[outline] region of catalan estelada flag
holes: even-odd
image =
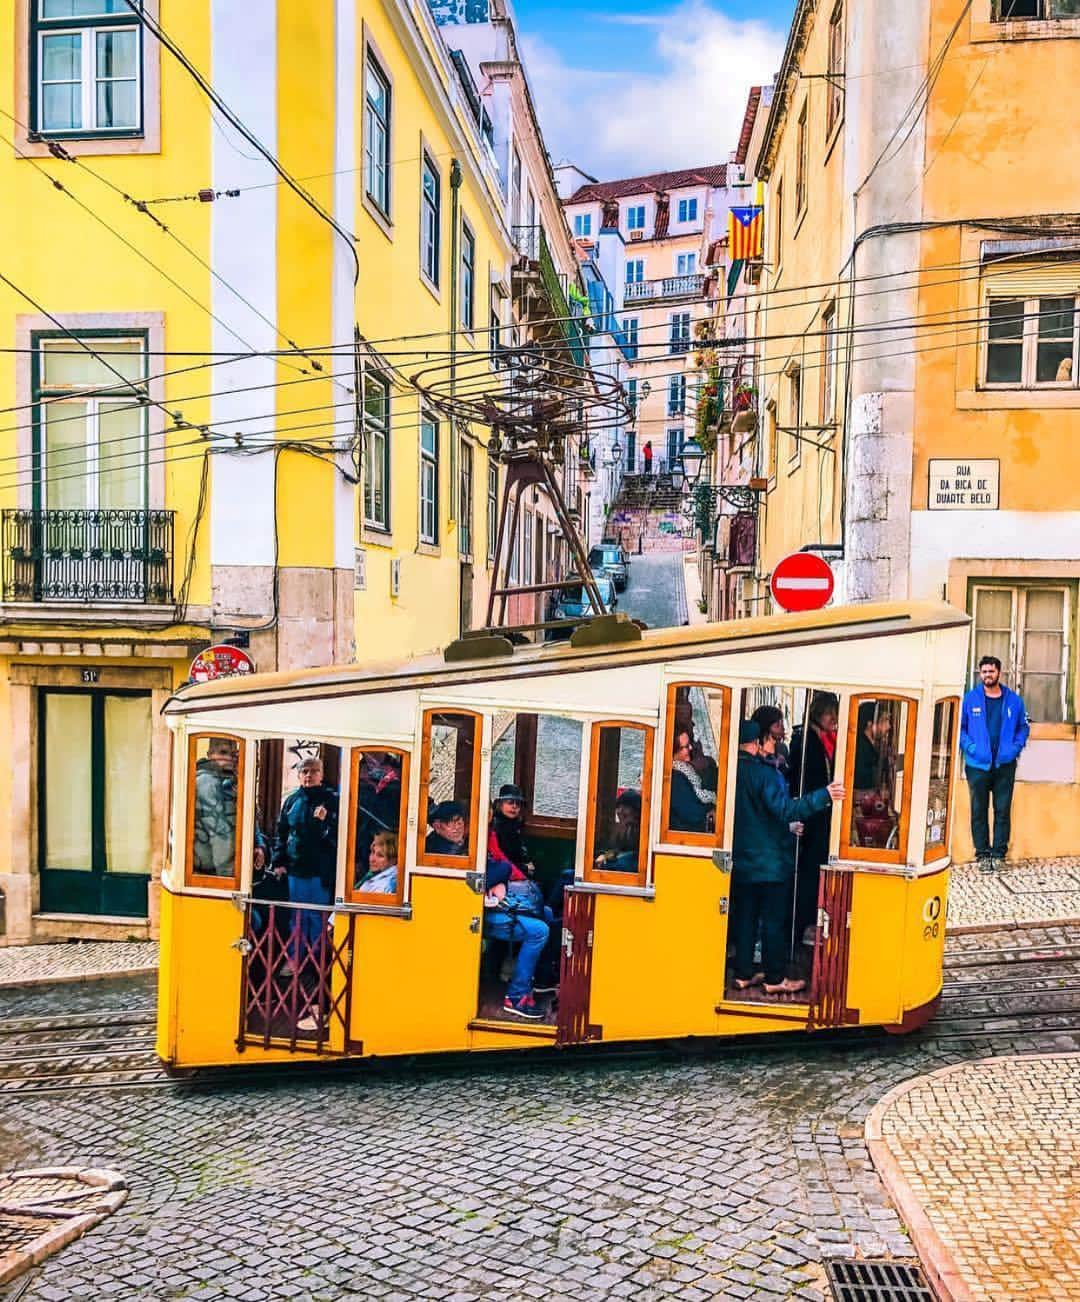
[[[729,261],[759,259],[763,256],[764,242],[764,211],[761,204],[747,207],[735,207],[730,210],[728,239],[729,243],[728,255]]]

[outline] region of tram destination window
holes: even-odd
[[[477,810],[480,752],[480,716],[466,712],[433,711],[425,712],[424,718],[419,807],[425,814],[425,830],[418,848],[417,864],[465,869],[475,866],[477,839]]]
[[[715,846],[722,837],[724,809],[724,781],[729,732],[730,690],[724,687],[704,685],[672,685],[669,690],[667,709],[666,751],[667,761],[664,775],[662,840],[679,844]]]
[[[404,881],[404,836],[409,780],[409,754],[399,750],[365,749],[353,750],[351,773],[351,802],[346,889],[350,901],[394,906],[402,900]]]
[[[598,723],[593,726],[590,772],[590,820],[585,859],[585,880],[633,886],[645,884],[648,855],[649,802],[654,730],[649,726],[623,723]]]
[[[848,807],[842,831],[841,853],[857,858],[900,863],[904,861],[911,799],[911,777],[916,707],[914,702],[901,698],[881,696],[852,698],[849,722],[847,764]]]
[[[238,832],[238,810],[242,804],[244,769],[244,750],[241,740],[227,735],[195,735],[189,741],[188,799],[188,846],[187,869],[189,883],[237,889],[240,875],[240,838]]]
[[[951,794],[954,758],[956,751],[956,722],[959,704],[955,697],[936,702],[934,716],[924,858],[929,862],[947,855],[951,812]]]

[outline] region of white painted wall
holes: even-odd
[[[940,599],[947,579],[949,558],[1074,561],[1080,559],[1080,512],[966,511],[921,511],[911,513],[911,598],[930,597]]]

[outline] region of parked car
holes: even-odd
[[[575,576],[568,576],[563,586],[556,591],[550,618],[554,620],[584,620],[596,614],[581,580]],[[618,599],[614,584],[610,578],[600,575],[594,575],[596,586],[608,612],[613,611],[617,605]],[[547,640],[559,640],[569,637],[572,629],[548,629]]]
[[[617,591],[623,591],[627,587],[629,576],[628,556],[619,544],[604,543],[593,547],[588,556],[588,563],[591,571],[597,575],[605,575],[612,580]]]

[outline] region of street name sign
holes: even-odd
[[[928,510],[995,510],[999,507],[1000,463],[999,459],[956,460],[950,459],[930,459],[929,467]]]

